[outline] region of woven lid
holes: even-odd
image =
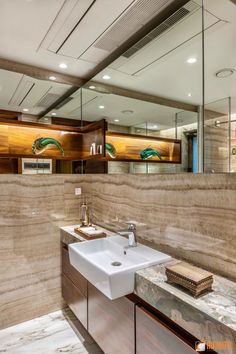
[[[177,275],[190,281],[197,284],[201,283],[209,279],[213,278],[213,274],[209,272],[185,262],[180,262],[176,264],[165,267],[167,271]]]

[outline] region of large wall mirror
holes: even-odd
[[[52,129],[51,137],[58,140],[64,150],[70,149],[62,154],[55,141],[48,145],[47,153],[41,156],[11,156],[10,151],[8,156],[0,156],[1,171],[17,173],[169,173],[190,172],[194,173],[209,172],[234,172],[236,168],[236,84],[235,62],[236,52],[234,41],[236,33],[236,23],[235,6],[232,1],[210,0],[181,1],[181,6],[171,14],[160,19],[137,40],[132,42],[120,55],[110,62],[82,85],[64,81],[54,81],[52,77],[44,80],[8,70],[0,70],[0,120],[6,125],[6,119],[12,110],[12,119],[17,119],[25,124],[33,122]],[[96,55],[101,54],[115,46],[121,28],[112,28],[96,42]]]

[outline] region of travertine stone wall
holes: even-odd
[[[181,258],[236,281],[236,174],[168,174],[166,175],[89,175],[80,177],[85,189],[89,189],[92,196],[94,215],[94,221],[102,226],[115,230],[126,228],[125,222],[132,220],[138,223],[138,232],[139,240],[170,254],[177,258]]]
[[[60,282],[60,237],[59,226],[73,224],[78,221],[80,201],[74,194],[74,188],[78,181],[78,176],[26,176],[0,175],[0,182],[0,328],[2,328],[42,315],[60,308],[64,305],[61,297]]]
[[[80,199],[74,195],[74,187],[82,187],[82,192],[93,205],[94,222],[113,230],[123,229],[129,220],[137,222],[139,240],[178,258],[187,260],[232,279],[236,281],[236,174],[213,174],[207,175],[179,174],[160,175],[61,175],[43,176],[1,175],[0,180],[0,329],[47,313],[64,306],[61,296],[60,281],[60,226],[71,225],[79,222]]]

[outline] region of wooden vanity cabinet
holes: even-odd
[[[95,287],[91,284],[70,264],[68,247],[62,243],[62,294],[64,299],[75,315],[106,354],[183,354],[192,354],[197,353],[183,336],[182,329],[177,330],[160,318],[158,314],[154,313],[151,308],[140,299],[134,296],[122,297],[115,300],[110,300]]]
[[[147,310],[145,308],[136,306],[136,354],[152,354],[156,353],[161,354],[196,354],[197,352],[168,328],[153,315]]]
[[[88,329],[87,306],[87,285],[88,283],[86,279],[70,264],[69,259],[69,253],[66,245],[62,245],[61,251],[62,253],[62,295],[65,301],[85,328]]]
[[[110,300],[92,285],[88,282],[88,330],[90,334],[106,354],[135,354],[135,320],[134,316],[135,312],[135,304],[126,297],[124,297],[114,300]]]

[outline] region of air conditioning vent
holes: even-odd
[[[160,0],[139,0],[135,2],[135,3],[105,34],[103,37],[94,44],[94,47],[110,52],[119,47],[121,43],[127,39],[127,33],[130,35],[134,33],[152,18],[164,7],[168,5],[172,1]]]
[[[53,108],[58,109],[59,109],[66,105],[66,104],[72,100],[73,100],[73,97],[68,97],[66,98],[55,107]]]
[[[155,29],[150,32],[133,46],[126,51],[122,56],[126,58],[129,58],[136,53],[145,46],[152,41],[157,38],[165,32],[175,25],[180,21],[185,18],[191,13],[196,10],[199,9],[199,5],[196,4],[192,2],[190,2],[185,6],[183,7],[178,10],[172,15],[162,23],[155,28]]]
[[[51,93],[47,93],[47,94],[43,96],[37,104],[37,107],[41,107],[46,108],[50,106],[57,101],[60,97],[60,95]]]

